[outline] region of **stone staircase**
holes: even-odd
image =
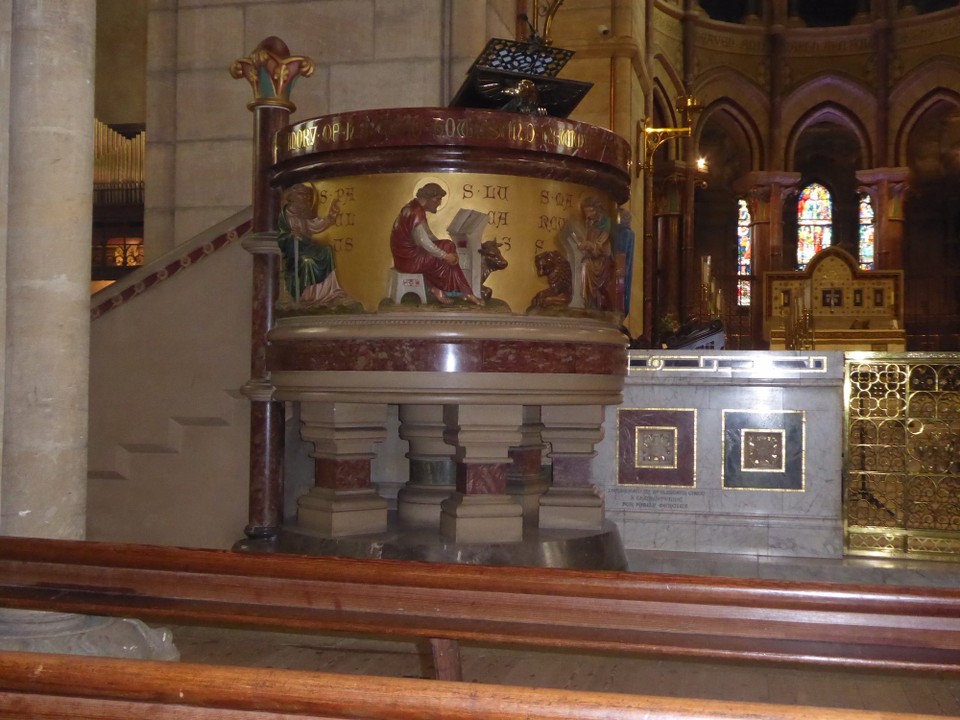
[[[87,539],[201,547],[228,547],[242,536],[246,522],[248,483],[249,406],[239,390],[248,378],[251,304],[251,259],[238,240],[249,225],[250,210],[235,215],[92,297],[90,404]]]

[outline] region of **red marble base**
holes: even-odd
[[[588,455],[570,455],[553,457],[553,487],[582,487],[592,485],[592,457]]]
[[[362,489],[370,486],[371,478],[370,460],[364,458],[352,459],[315,458],[315,485],[319,487],[338,490],[351,489]]]
[[[506,494],[506,480],[508,464],[504,463],[458,463],[456,486],[457,491],[465,495]]]

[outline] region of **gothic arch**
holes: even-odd
[[[789,171],[795,171],[798,144],[805,132],[817,124],[832,123],[848,131],[857,139],[861,152],[861,168],[868,168],[873,166],[873,149],[870,136],[868,132],[857,115],[847,107],[831,102],[826,102],[808,110],[806,114],[798,118],[791,128],[785,144],[784,168]]]
[[[911,107],[897,127],[894,144],[894,162],[900,166],[908,166],[912,160],[908,155],[910,140],[914,131],[920,123],[932,113],[951,108],[955,112],[960,112],[960,93],[954,90],[950,90],[938,87],[919,100]]]
[[[864,154],[864,167],[872,167],[875,142],[867,128],[873,126],[872,119],[876,117],[877,107],[877,98],[862,85],[847,77],[837,74],[819,76],[798,87],[784,101],[781,114],[783,127],[790,128],[783,151],[783,168],[792,169],[797,140],[807,128],[820,122],[833,122],[848,129],[858,137]]]
[[[729,98],[722,98],[706,107],[697,122],[694,131],[694,144],[701,149],[712,134],[710,130],[713,125],[719,126],[724,134],[736,145],[736,149],[745,160],[742,173],[762,169],[764,165],[764,152],[762,134],[750,114]]]
[[[953,58],[937,57],[918,64],[897,81],[890,93],[889,106],[890,124],[894,147],[891,156],[901,164],[904,157],[903,138],[909,136],[909,128],[922,113],[923,104],[938,92],[955,93],[944,88],[960,88],[960,60]]]
[[[675,105],[677,93],[671,94],[664,86],[659,77],[654,80],[652,92],[650,124],[656,127],[678,127],[679,120]],[[657,150],[657,158],[670,158],[675,159],[679,157],[679,143],[671,142],[665,142]]]
[[[655,98],[659,90],[661,101],[664,107],[669,109],[668,121],[673,124],[677,119],[674,107],[676,96],[686,94],[682,77],[675,67],[669,62],[669,58],[663,53],[656,53],[653,59],[656,69],[654,75],[654,88]]]
[[[732,113],[743,120],[742,124],[745,128],[749,126],[757,129],[757,157],[761,157],[760,149],[762,145],[760,128],[766,129],[769,124],[769,100],[767,92],[757,84],[756,80],[728,68],[715,68],[698,77],[694,92],[706,108],[718,104],[730,109]]]

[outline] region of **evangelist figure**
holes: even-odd
[[[416,197],[404,206],[396,219],[391,232],[391,249],[395,270],[404,273],[421,273],[431,294],[440,304],[449,305],[453,303],[451,296],[461,295],[469,302],[479,306],[484,302],[474,294],[460,266],[455,243],[448,239],[439,239],[432,233],[427,220],[427,213],[436,213],[446,192],[436,183],[427,183],[417,191]]]
[[[340,287],[336,278],[333,246],[316,237],[335,224],[340,211],[338,200],[334,199],[330,204],[326,217],[319,218],[316,211],[317,193],[311,184],[298,184],[289,189],[285,196],[278,222],[278,240],[283,258],[284,283],[289,296],[300,304],[317,305],[328,305],[347,296]]]

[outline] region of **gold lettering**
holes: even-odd
[[[348,122],[333,121],[333,122],[325,124],[320,132],[323,141],[329,143],[345,142],[353,138],[355,130],[353,125]],[[316,127],[313,127],[314,135],[316,135]]]
[[[297,149],[312,147],[315,141],[317,132],[317,128],[314,124],[313,126],[303,127],[298,128],[289,134],[287,144],[289,150],[299,150]]]
[[[446,138],[466,138],[471,131],[470,126],[466,120],[449,117],[445,119],[440,118],[436,118],[436,127],[434,133],[435,137]]]
[[[564,129],[554,128],[545,133],[547,143],[572,149],[577,149],[582,147],[585,140],[582,134],[571,128]]]
[[[533,123],[511,122],[508,128],[508,135],[510,140],[521,143],[534,143],[536,140],[536,128]]]

